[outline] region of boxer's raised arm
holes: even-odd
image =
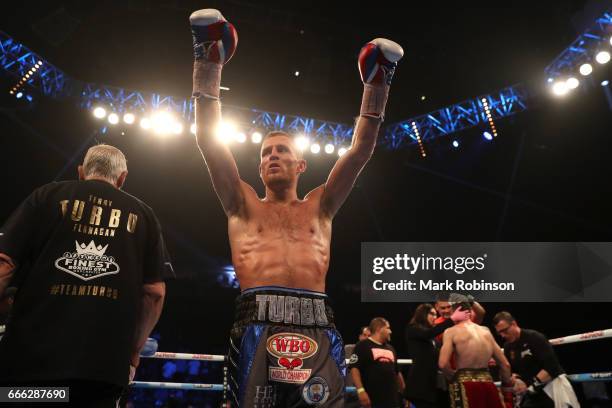
[[[391,81],[397,62],[404,55],[401,47],[392,41],[384,39],[375,39],[364,46],[360,51],[358,65],[364,88],[360,116],[355,127],[351,148],[335,164],[323,188],[323,194],[321,200],[322,211],[328,216],[333,217],[339,209],[350,193],[357,178],[363,168],[370,158],[374,150],[380,126],[383,119]]]
[[[218,140],[215,134],[216,127],[221,120],[220,105],[218,101],[203,98],[195,99],[196,125],[196,132],[197,142],[209,172],[216,193],[227,215],[236,214],[240,209],[244,200],[238,169],[234,158],[228,146]]]
[[[194,53],[193,92],[195,107],[196,129],[197,142],[207,166],[216,192],[227,215],[236,214],[240,210],[243,200],[242,185],[235,160],[228,146],[217,139],[216,134],[221,121],[220,94],[220,84],[222,67],[232,57],[237,45],[238,37],[235,29],[232,24],[227,22],[218,10],[210,9],[202,9],[191,14],[190,21],[193,38]]]

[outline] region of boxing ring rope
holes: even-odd
[[[155,382],[135,381],[130,384],[132,388],[149,389],[166,389],[181,390],[204,391],[213,391],[215,392],[227,390],[227,367],[224,367],[224,373],[223,384],[178,383],[168,382]],[[157,352],[151,355],[141,355],[141,358],[185,360],[220,362],[228,361],[225,355],[199,354],[164,352]],[[603,339],[612,337],[612,329],[605,329],[562,337],[548,340],[553,346]],[[567,376],[569,380],[576,383],[589,382],[612,381],[612,371],[608,372],[572,374]],[[412,359],[397,359],[397,365],[407,365],[412,364]],[[355,387],[346,387],[346,392],[350,393],[356,391]]]

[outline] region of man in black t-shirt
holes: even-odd
[[[514,317],[508,312],[503,311],[496,314],[493,320],[496,331],[505,341],[503,348],[506,357],[510,363],[515,383],[514,390],[517,395],[522,396],[521,408],[550,408],[555,407],[557,402],[560,406],[580,407],[573,389],[566,376],[548,339],[540,332],[519,327]]]
[[[356,393],[345,393],[345,408],[356,408],[360,407],[359,401]],[[360,330],[358,337],[358,342],[365,340],[372,335],[370,331],[369,326],[363,326]],[[356,344],[345,344],[344,348],[345,350],[345,356],[347,360],[353,355]],[[345,378],[345,387],[354,387],[354,385],[352,377],[349,373]]]
[[[357,344],[349,361],[349,367],[358,395],[361,406],[369,408],[395,408],[400,406],[399,393],[403,392],[404,386],[403,377],[398,368],[395,349],[389,343],[392,332],[388,321],[381,317],[373,318],[369,326],[372,334],[368,339],[361,341]]]
[[[19,287],[5,335],[0,344],[0,386],[26,386],[31,385],[70,386],[70,405],[81,407],[114,407],[133,370],[139,363],[139,352],[160,315],[165,294],[164,278],[171,269],[166,253],[160,226],[151,208],[138,199],[120,190],[127,176],[126,159],[121,151],[109,145],[98,145],[89,149],[79,170],[79,181],[54,182],[36,189],[15,211],[0,230],[0,297],[10,283]]]

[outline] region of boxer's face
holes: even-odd
[[[271,186],[290,183],[306,170],[306,163],[299,155],[293,142],[289,137],[282,135],[276,135],[267,138],[263,141],[261,149],[261,160],[259,168],[261,178],[266,186]]]
[[[450,317],[452,313],[452,309],[450,303],[447,301],[438,301],[435,303],[435,307],[438,314],[439,315],[445,318],[450,318]]]
[[[500,337],[501,337],[506,341],[511,343],[517,341],[520,335],[520,332],[516,323],[516,321],[510,323],[504,320],[500,320],[495,326],[496,331]]]

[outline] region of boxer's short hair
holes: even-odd
[[[293,137],[289,134],[283,131],[274,130],[267,133],[262,139],[262,146],[264,141],[272,137],[279,136],[283,136],[289,138],[294,151],[299,159],[303,159],[303,154],[302,150],[299,149],[295,143]]]

